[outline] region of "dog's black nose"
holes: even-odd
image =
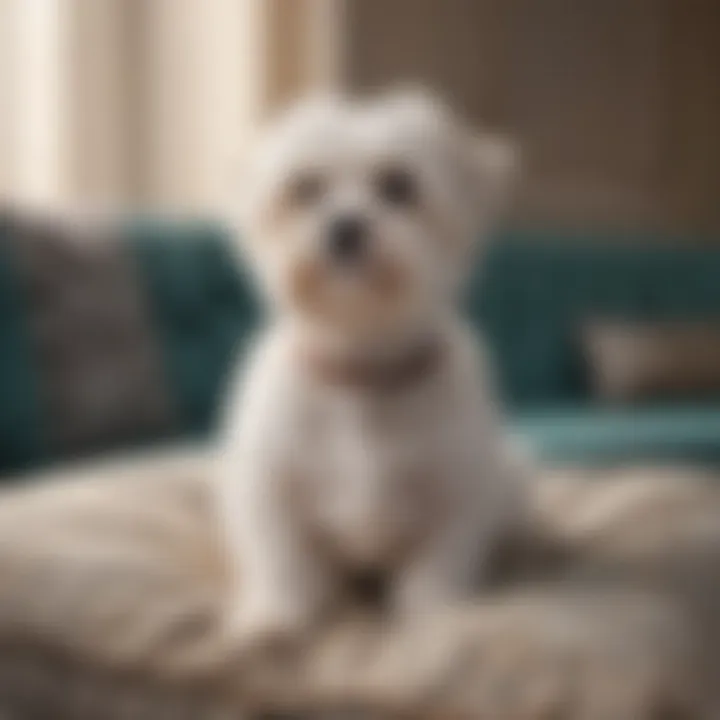
[[[333,259],[343,262],[352,262],[356,260],[363,254],[366,237],[366,226],[362,218],[352,215],[340,216],[332,221],[329,231],[329,252]]]

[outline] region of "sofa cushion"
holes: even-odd
[[[720,464],[720,407],[678,405],[626,409],[587,407],[559,407],[520,414],[513,425],[541,461],[552,463],[571,463],[605,465],[654,461],[662,461]]]

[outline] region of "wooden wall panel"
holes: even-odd
[[[460,110],[474,117],[481,116],[491,122],[499,106],[497,94],[501,78],[496,69],[501,60],[503,3],[469,0],[346,0],[346,78],[352,88],[370,89],[394,83],[421,81],[454,101]]]
[[[346,0],[346,79],[353,88],[382,86],[404,79],[416,79],[433,86],[474,119],[506,130],[518,138],[525,153],[526,171],[516,210],[517,222],[632,227],[720,233],[720,2],[713,0],[445,0]]]

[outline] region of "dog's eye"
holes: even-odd
[[[291,204],[297,207],[307,207],[316,204],[323,196],[325,189],[325,185],[322,178],[319,174],[309,172],[300,174],[293,179],[286,193]]]
[[[403,168],[387,168],[378,173],[375,181],[378,195],[389,204],[399,206],[408,206],[413,204],[417,201],[418,189],[415,179],[409,171]]]

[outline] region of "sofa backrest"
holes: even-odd
[[[185,432],[204,433],[214,425],[235,356],[242,354],[244,344],[250,339],[259,322],[259,304],[249,279],[240,266],[230,233],[218,224],[207,222],[175,222],[164,220],[143,220],[130,223],[126,229],[126,238],[143,284],[154,326],[159,334],[167,371]]]
[[[587,373],[578,341],[580,327],[589,319],[720,318],[720,247],[662,243],[644,238],[590,237],[508,233],[494,238],[469,287],[467,305],[470,316],[487,338],[505,399],[516,409],[534,405],[581,403],[589,398]],[[137,437],[118,437],[118,444],[154,442],[161,438],[205,434],[214,427],[231,367],[259,321],[259,307],[249,283],[236,259],[228,232],[216,223],[147,219],[115,223],[111,235],[127,261],[122,283],[136,285],[141,307],[135,321],[151,330],[136,329],[138,337],[152,338],[161,369],[146,368],[145,379],[157,377],[168,408],[149,418]],[[27,261],[23,267],[13,226],[0,216],[0,473],[106,448],[105,435],[99,434],[94,445],[76,444],[77,452],[53,441],[51,409],[48,405],[48,353],[39,346],[32,321],[38,303],[52,307],[53,301],[28,288]],[[78,277],[96,270],[80,259],[64,264]],[[73,417],[73,392],[64,401],[64,417]],[[113,328],[100,328],[112,335]]]
[[[581,327],[591,319],[642,320],[720,318],[720,247],[640,236],[564,235],[560,233],[504,232],[492,240],[468,288],[466,308],[473,322],[486,336],[505,398],[512,406],[583,403],[590,398],[589,377],[579,342]],[[171,227],[148,224],[134,228],[130,239],[148,280],[154,308],[165,338],[170,367],[186,407],[191,426],[202,429],[211,420],[226,372],[230,348],[240,345],[257,322],[257,303],[246,279],[240,275],[222,229],[211,225]]]
[[[590,400],[588,375],[579,341],[580,331],[584,324],[593,319],[637,320],[694,319],[720,319],[720,245],[693,243],[686,240],[636,235],[584,235],[525,233],[502,234],[493,242],[470,290],[469,305],[471,314],[486,333],[506,398],[513,405],[561,404],[580,403]]]

